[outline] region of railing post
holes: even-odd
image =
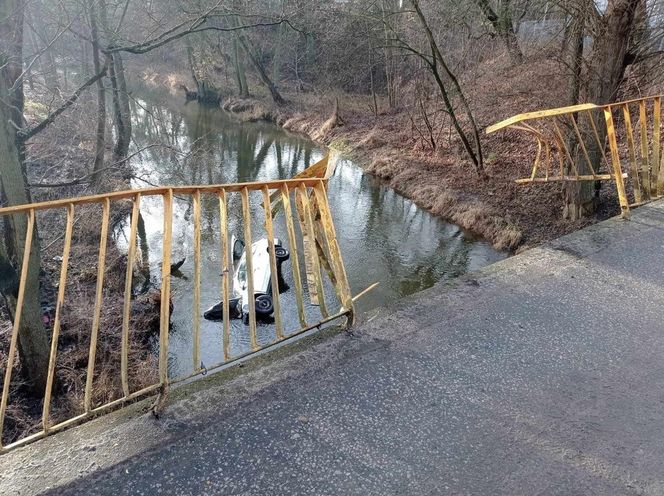
[[[611,106],[605,106],[603,108],[607,129],[607,135],[610,149],[613,168],[615,180],[621,208],[621,214],[623,218],[629,218],[630,209],[629,208],[629,203],[626,195],[621,166],[617,142],[613,120]]]
[[[168,356],[170,317],[170,287],[171,265],[172,233],[172,214],[173,192],[171,188],[163,195],[164,207],[164,227],[162,265],[161,296],[160,330],[159,343],[159,368],[160,396],[156,408],[157,411],[163,406],[168,390]]]
[[[0,403],[0,450],[2,449],[3,429],[11,382],[11,377],[16,353],[18,333],[20,326],[24,300],[25,296],[25,289],[29,266],[29,262],[33,236],[35,220],[35,213],[33,209],[28,212],[28,217],[26,233],[19,288],[17,298],[15,314],[10,343],[7,367],[5,371],[2,395]]]

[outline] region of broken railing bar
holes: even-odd
[[[641,141],[641,153],[642,169],[648,176],[648,183],[643,186],[648,188],[649,196],[653,196],[653,188],[650,179],[650,165],[648,149],[647,115],[645,101],[640,100],[639,103],[640,135]]]
[[[259,350],[256,332],[256,319],[255,298],[253,274],[253,261],[252,244],[251,221],[251,216],[248,189],[244,187],[241,191],[244,232],[244,239],[246,248],[245,253],[247,284],[247,289],[249,313],[250,344],[253,351]]]
[[[660,161],[660,147],[661,131],[660,127],[661,121],[661,99],[659,96],[653,98],[653,176],[656,182],[656,195],[659,196],[664,194],[664,172],[662,169]]]
[[[609,141],[613,168],[619,200],[623,217],[627,217],[629,214],[629,203],[626,196],[624,183],[617,143],[611,108],[608,106],[604,108],[604,112],[607,129],[607,136]]]
[[[284,339],[283,330],[283,326],[281,312],[278,277],[276,254],[276,249],[274,241],[274,231],[273,227],[271,203],[269,189],[265,185],[262,190],[263,196],[263,203],[265,214],[265,228],[268,242],[270,263],[270,278],[271,282],[275,321],[276,335],[279,340]]]
[[[284,214],[286,221],[287,233],[289,241],[289,246],[291,250],[291,264],[296,293],[296,301],[300,323],[302,327],[306,327],[307,323],[304,303],[303,298],[303,287],[301,277],[297,243],[290,200],[290,192],[287,184],[283,184],[280,188]]]
[[[206,368],[206,374],[221,368],[225,368],[240,360],[256,354],[259,351],[264,351],[281,344],[285,343],[290,339],[314,329],[320,328],[324,325],[333,321],[341,318],[350,314],[350,310],[343,309],[337,313],[308,326],[300,328],[295,331],[286,334],[283,340],[277,339],[254,350],[248,351],[232,357],[228,360],[223,361]],[[201,374],[201,370],[176,379],[170,382],[172,386],[186,381]],[[374,288],[372,287],[364,291],[367,291]]]
[[[223,356],[226,361],[230,356],[230,278],[232,273],[230,265],[229,256],[228,221],[227,203],[227,199],[225,190],[218,192],[220,217],[220,236],[222,291],[223,333],[222,338]]]
[[[136,246],[138,219],[140,212],[140,206],[141,194],[137,193],[133,201],[133,206],[131,216],[131,223],[127,259],[124,294],[123,309],[123,317],[121,341],[121,381],[124,396],[129,396],[128,373],[129,330],[130,325],[131,303],[134,260],[136,253]]]
[[[70,203],[67,207],[67,212],[66,229],[62,259],[56,306],[54,322],[51,341],[51,346],[47,377],[47,381],[44,399],[42,422],[44,431],[48,433],[49,427],[49,417],[56,365],[58,346],[58,341],[61,324],[62,313],[64,302],[67,277],[68,267],[72,236],[74,216],[74,205]]]
[[[567,176],[569,175],[561,176],[550,176],[547,178],[538,177],[533,179],[529,178],[518,179],[514,181],[518,184],[534,183],[555,182],[557,181],[574,182],[600,180],[612,180],[616,176],[613,174],[596,174],[595,176],[591,175]],[[627,178],[627,173],[622,173],[622,178]]]
[[[635,145],[633,135],[633,131],[629,106],[626,104],[621,106],[622,108],[627,137],[628,153],[630,165],[631,178],[633,182],[633,187],[635,199],[637,203],[642,201],[641,180],[637,163]]]
[[[350,310],[352,316],[354,311],[350,287],[341,254],[331,213],[327,199],[327,195],[323,183],[320,183],[313,188],[317,206],[321,217],[321,221],[332,261],[336,281],[341,299],[341,304],[346,310]]]
[[[143,196],[165,196],[169,191],[173,194],[192,194],[198,191],[202,193],[217,193],[223,190],[230,192],[240,192],[244,189],[255,191],[260,190],[264,185],[273,190],[284,185],[296,185],[302,184],[312,186],[325,179],[317,178],[309,178],[307,179],[299,179],[279,180],[262,182],[210,185],[159,187],[127,190],[95,195],[85,196],[75,198],[49,201],[0,208],[0,215],[13,214],[32,210],[36,211],[58,207],[65,207],[70,204],[77,205],[93,203],[99,203],[107,197],[111,200],[132,199],[138,192]]]
[[[299,195],[302,206],[305,229],[310,242],[311,254],[310,259],[313,267],[313,275],[318,296],[318,303],[321,314],[324,319],[329,316],[326,305],[320,263],[316,249],[316,240],[311,209],[307,187],[303,185],[299,185],[296,190]]]
[[[92,387],[94,378],[94,374],[98,336],[100,324],[102,300],[103,300],[103,288],[109,224],[110,208],[110,201],[108,198],[104,200],[102,208],[102,224],[100,236],[95,303],[91,333],[84,400],[84,406],[85,412],[89,412],[91,408]]]
[[[17,298],[14,322],[11,336],[7,366],[5,371],[2,394],[0,405],[0,449],[2,448],[3,430],[6,411],[8,400],[14,361],[16,353],[18,333],[20,327],[26,288],[34,229],[35,221],[35,213],[33,209],[28,212],[27,224],[20,279],[20,283]]]

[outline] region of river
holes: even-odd
[[[399,299],[430,287],[440,280],[451,279],[504,258],[506,254],[495,251],[489,244],[431,215],[370,176],[349,160],[341,159],[329,184],[329,200],[352,291],[356,294],[376,281],[380,286],[358,302],[357,310],[365,319]],[[240,123],[221,110],[202,107],[194,102],[186,103],[169,95],[141,92],[133,97],[134,152],[140,151],[131,161],[134,175],[132,187],[159,185],[213,184],[289,178],[324,156],[325,151],[310,140],[288,133],[273,125],[265,123]],[[186,259],[178,275],[172,278],[173,310],[169,363],[171,377],[185,375],[193,370],[191,320],[194,314],[200,318],[205,309],[219,301],[221,292],[218,205],[215,199],[204,197],[202,203],[202,273],[201,308],[193,310],[193,250],[192,207],[190,198],[176,199],[174,206],[173,237],[173,260]],[[159,286],[162,233],[161,200],[143,199],[139,229],[140,253],[144,260],[145,281],[136,283],[143,288]],[[201,359],[206,367],[222,360],[221,323],[201,320]],[[299,328],[293,290],[281,295],[285,327],[292,331]],[[231,341],[234,355],[249,350],[248,328],[239,321],[233,321]],[[229,204],[230,232],[240,236],[241,207],[239,197],[233,197]],[[251,198],[254,240],[261,236],[262,214],[260,194]],[[261,343],[274,339],[274,325],[260,325],[258,331]],[[286,238],[283,220],[280,214],[275,220],[275,236]],[[118,244],[126,246],[128,226],[124,224],[116,233]],[[307,313],[312,323],[319,320],[318,308],[308,306]],[[284,271],[286,282],[293,286],[288,261]]]

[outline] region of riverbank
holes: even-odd
[[[53,404],[51,410],[51,424],[82,413],[88,361],[88,353],[95,301],[101,213],[100,205],[81,205],[75,210],[70,258],[58,347]],[[109,148],[102,183],[95,189],[90,183],[90,172],[94,157],[95,104],[91,96],[87,95],[59,118],[58,125],[52,125],[27,143],[26,162],[27,178],[33,203],[130,188],[126,163],[113,164]],[[131,201],[112,202],[107,248],[103,306],[101,315],[92,400],[93,407],[121,397],[123,393],[118,372],[120,365],[120,347],[126,265],[126,255],[117,247],[114,232],[116,227],[127,221],[131,211]],[[36,216],[41,257],[40,300],[45,331],[50,335],[53,328],[65,233],[65,209],[39,211]],[[157,370],[151,339],[159,327],[160,305],[152,293],[136,297],[132,302],[130,343],[128,365],[132,391],[154,382]],[[16,360],[11,382],[10,399],[6,414],[2,442],[6,444],[41,430],[42,397],[34,397],[22,377],[20,360]],[[0,378],[5,374],[13,319],[4,299],[0,297]],[[27,91],[26,117],[31,124],[45,117],[48,103]]]
[[[481,236],[500,250],[527,249],[619,213],[617,200],[611,187],[603,188],[600,209],[594,217],[577,221],[562,220],[561,184],[517,185],[513,180],[530,175],[535,145],[526,135],[511,131],[490,135],[482,134],[487,178],[479,178],[465,158],[450,129],[440,129],[437,148],[433,150],[420,129],[421,119],[408,104],[389,109],[384,101],[378,100],[378,113],[371,112],[372,99],[364,95],[298,93],[283,91],[289,103],[276,106],[266,95],[245,99],[230,97],[223,99],[221,107],[243,121],[268,121],[349,155],[368,172],[384,180],[389,186],[430,212]],[[470,100],[481,130],[494,123],[520,112],[564,105],[565,91],[558,62],[544,58],[530,61],[517,70],[507,66],[499,57],[476,74],[464,74],[465,80],[473,80],[474,84],[467,84]],[[337,100],[339,119],[335,126],[333,114]],[[438,107],[436,95],[432,95],[428,105]]]

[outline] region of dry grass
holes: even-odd
[[[100,234],[101,207],[89,205],[76,208],[71,252],[56,365],[56,384],[50,422],[58,422],[83,412],[83,405],[97,276],[97,262]],[[29,145],[28,152],[28,173],[30,182],[62,182],[83,175],[92,161],[91,155],[94,125],[83,101],[82,108],[75,106],[70,113],[64,114],[59,125],[50,127]],[[120,370],[120,348],[126,257],[116,248],[113,237],[109,234],[103,302],[92,399],[93,405],[100,405],[121,396]],[[159,301],[146,294],[132,302],[131,338],[129,358],[130,387],[133,391],[156,382],[157,370],[151,339],[158,327]],[[42,260],[41,291],[42,308],[45,314],[47,331],[51,333],[60,268],[59,258],[62,254],[65,222],[64,210],[44,211],[37,214]],[[16,360],[10,391],[10,398],[2,441],[8,443],[40,430],[43,397],[33,397],[23,381],[20,360]],[[0,297],[0,380],[4,379],[11,333],[11,318]],[[91,189],[85,183],[66,187],[33,189],[33,200],[38,201],[89,194]],[[108,190],[127,188],[121,170],[108,172],[103,187]],[[126,219],[131,207],[128,202],[112,203],[111,225]]]
[[[318,142],[339,148],[360,163],[366,171],[384,180],[388,185],[429,211],[487,239],[499,250],[515,250],[536,245],[617,213],[617,201],[610,187],[602,192],[602,206],[594,218],[574,222],[562,220],[562,188],[558,184],[517,186],[513,180],[529,175],[535,147],[528,136],[511,131],[483,137],[487,179],[480,179],[465,158],[459,143],[443,122],[439,124],[440,133],[437,150],[427,149],[414,131],[417,118],[407,97],[397,109],[389,109],[384,101],[379,100],[378,116],[370,110],[370,96],[339,94],[287,93],[288,105],[275,106],[265,100],[228,98],[222,106],[243,120],[261,119],[275,123],[290,131],[303,134]],[[506,58],[501,55],[481,64],[463,75],[476,120],[481,128],[520,112],[564,105],[565,97],[564,71],[555,60],[538,55],[517,68],[509,67]],[[343,126],[325,126],[338,96]],[[433,97],[429,105],[440,105]]]

